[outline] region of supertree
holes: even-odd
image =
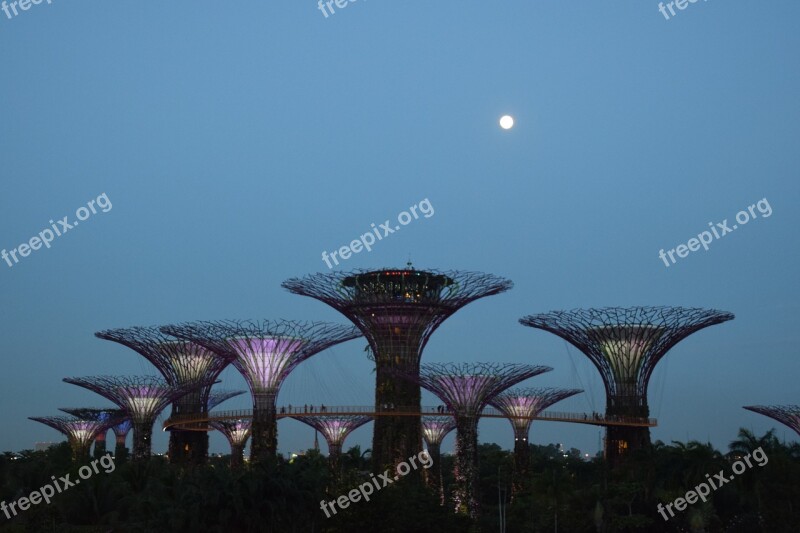
[[[354,430],[372,420],[372,416],[358,415],[339,415],[337,416],[298,416],[293,418],[312,427],[323,435],[328,445],[329,453],[329,463],[331,471],[334,477],[338,477],[340,469],[339,464],[343,444],[348,435]]]
[[[151,440],[153,423],[158,415],[167,405],[196,388],[208,385],[203,383],[192,383],[181,386],[173,386],[161,379],[153,376],[96,376],[81,378],[64,378],[65,382],[86,388],[108,399],[126,411],[130,417],[133,427],[133,459],[138,460],[149,458],[151,451]]]
[[[216,390],[212,389],[209,395],[207,403],[208,412],[220,404],[234,397],[244,394],[247,391],[241,390],[234,390],[236,391],[218,389]]]
[[[125,411],[120,409],[108,408],[60,408],[60,410],[77,418],[87,420],[96,420],[104,423],[106,425],[97,434],[94,441],[94,456],[99,457],[106,454],[106,436],[108,429],[122,420],[125,416]]]
[[[335,272],[315,274],[285,281],[282,286],[291,292],[320,300],[343,314],[363,332],[368,341],[372,359],[376,365],[375,410],[381,412],[398,405],[419,412],[421,394],[419,385],[412,381],[398,380],[393,371],[397,370],[418,376],[422,352],[433,332],[449,317],[466,305],[481,298],[506,292],[514,285],[508,280],[484,273],[456,271],[414,270],[409,263],[406,269],[358,270],[347,273]],[[373,466],[376,473],[389,466],[395,466],[422,449],[420,417],[416,416],[384,416],[375,419],[373,438]]]
[[[439,494],[440,502],[444,505],[444,491],[442,471],[440,447],[443,440],[456,426],[455,418],[451,416],[431,415],[425,415],[421,417],[422,433],[422,437],[426,444],[428,453],[434,468],[426,470],[427,482],[431,489],[435,492]]]
[[[514,473],[512,485],[512,497],[523,488],[524,482],[528,479],[530,462],[528,437],[533,418],[545,409],[558,402],[569,397],[584,392],[580,389],[534,388],[511,389],[497,395],[490,403],[508,418],[514,431]]]
[[[71,417],[61,416],[52,416],[48,417],[29,417],[29,419],[45,424],[61,432],[67,436],[69,444],[72,450],[72,459],[75,463],[89,459],[89,449],[97,434],[108,427],[105,422],[97,420],[88,420]]]
[[[249,419],[232,419],[212,420],[210,425],[224,435],[230,444],[231,452],[231,462],[230,464],[232,468],[240,468],[243,464],[243,455],[245,445],[251,434],[251,429],[252,421]]]
[[[453,496],[456,513],[467,514],[476,521],[479,517],[479,505],[477,500],[478,482],[478,421],[483,408],[500,393],[522,381],[545,372],[552,371],[552,367],[518,364],[481,363],[422,364],[419,374],[399,373],[403,378],[417,381],[420,385],[436,395],[445,405],[446,409],[454,415],[456,424],[456,458],[454,475],[455,481]]]
[[[796,405],[786,405],[764,406],[746,406],[743,408],[771,418],[789,427],[795,431],[800,435],[800,406]]]
[[[195,342],[217,353],[233,359],[232,363],[247,381],[253,398],[253,414],[251,448],[251,459],[255,461],[275,456],[277,449],[277,430],[276,401],[281,386],[290,373],[302,362],[314,355],[332,346],[361,336],[355,327],[321,322],[265,321],[236,321],[198,322],[162,327],[165,333]]]
[[[201,414],[209,411],[208,400],[211,386],[227,365],[231,362],[231,358],[218,354],[192,342],[177,339],[161,332],[158,327],[132,327],[106,330],[95,333],[98,338],[119,343],[137,352],[150,362],[163,376],[169,385],[176,386],[204,384],[176,400],[172,406],[172,416],[190,414]],[[170,462],[200,464],[205,463],[208,453],[208,432],[197,430],[203,428],[182,429],[178,426],[170,431],[169,454]]]
[[[121,421],[113,426],[111,428],[115,435],[115,448],[114,457],[116,462],[119,463],[126,460],[128,455],[128,450],[126,446],[126,438],[133,426],[133,424],[128,416]]]
[[[606,415],[610,417],[649,418],[647,398],[648,383],[658,361],[677,343],[693,333],[710,326],[734,319],[733,314],[715,310],[674,307],[609,307],[596,309],[581,309],[569,311],[557,311],[524,317],[520,321],[523,325],[548,331],[568,341],[586,355],[599,370],[605,386],[607,403]],[[616,465],[626,451],[647,446],[650,442],[650,432],[647,426],[610,425],[606,431],[606,457],[611,465]]]

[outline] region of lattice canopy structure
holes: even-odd
[[[449,364],[422,364],[419,375],[400,374],[407,379],[416,380],[419,384],[437,396],[455,416],[457,434],[456,439],[455,485],[453,495],[456,513],[467,514],[475,520],[479,518],[478,489],[478,422],[481,411],[499,394],[509,388],[527,379],[552,370],[552,367],[520,364],[478,363]]]
[[[337,416],[299,416],[294,418],[314,428],[323,435],[328,445],[329,451],[329,464],[332,471],[336,477],[339,472],[339,461],[341,454],[344,441],[354,430],[372,420],[372,416],[352,415],[341,415]]]
[[[253,398],[253,415],[251,457],[254,461],[277,454],[277,430],[276,401],[281,386],[290,373],[302,362],[314,355],[332,346],[362,336],[355,327],[320,322],[274,321],[235,321],[199,322],[163,327],[165,333],[197,343],[212,351],[233,359],[233,364],[246,380]]]
[[[607,399],[606,414],[636,417],[648,417],[647,389],[650,378],[657,363],[673,346],[691,334],[707,327],[734,319],[733,314],[716,310],[675,307],[607,307],[607,308],[558,311],[524,317],[519,321],[524,325],[553,333],[571,343],[587,356],[599,370],[605,386]],[[626,450],[640,448],[650,443],[649,428],[609,427],[607,431],[606,456],[614,464]]]
[[[524,487],[524,483],[528,478],[530,461],[528,437],[533,418],[547,408],[564,399],[584,391],[580,389],[536,388],[520,388],[506,391],[497,395],[490,403],[508,418],[514,431],[515,444],[514,448],[515,466],[512,487],[512,495],[520,492]]]
[[[105,423],[105,427],[99,431],[94,440],[94,457],[100,457],[106,453],[106,434],[108,429],[123,419],[126,415],[125,410],[110,408],[60,408],[60,410],[77,418],[87,420],[96,420]]]
[[[791,428],[800,435],[800,406],[796,405],[786,405],[764,406],[756,405],[758,406],[746,406],[743,408],[771,418]]]
[[[59,431],[67,436],[68,442],[72,450],[72,460],[76,462],[86,461],[89,457],[89,449],[97,434],[108,428],[107,424],[98,420],[89,420],[72,417],[60,416],[51,416],[49,417],[29,417],[30,420],[36,421],[49,426]]]
[[[172,407],[172,416],[187,414],[195,414],[209,412],[208,399],[212,385],[227,365],[231,362],[232,358],[209,350],[200,345],[165,334],[157,327],[132,327],[101,331],[94,334],[98,338],[119,343],[137,352],[154,365],[170,385],[179,386],[195,384],[203,384],[175,401]],[[170,461],[178,463],[190,462],[196,464],[205,462],[208,451],[208,434],[203,431],[190,431],[175,429],[170,432],[169,455]]]
[[[425,415],[421,417],[422,435],[427,447],[428,453],[430,455],[433,467],[425,470],[426,481],[432,490],[438,494],[442,505],[444,504],[444,493],[443,478],[440,447],[443,440],[456,426],[456,421],[454,417],[448,416]]]
[[[167,405],[197,388],[209,385],[202,383],[192,383],[181,386],[172,386],[162,379],[152,376],[95,376],[82,378],[64,378],[65,382],[86,388],[108,399],[126,411],[132,423],[134,434],[133,457],[137,460],[149,458],[151,451],[152,426],[156,418]]]
[[[243,465],[243,455],[247,440],[250,439],[252,422],[250,419],[232,419],[210,421],[210,425],[224,435],[230,444],[231,450],[231,468],[237,468]]]
[[[213,409],[222,403],[232,398],[247,393],[243,390],[234,390],[212,389],[209,395],[207,404],[209,411]]]
[[[416,270],[409,265],[404,269],[358,270],[347,273],[338,272],[320,273],[285,281],[282,286],[293,293],[317,299],[336,309],[357,325],[367,339],[376,365],[375,410],[386,410],[386,406],[420,407],[420,388],[415,382],[398,380],[393,370],[418,375],[422,352],[432,333],[449,317],[464,306],[478,299],[504,292],[512,287],[512,281],[488,274],[458,271]],[[420,418],[413,416],[381,416],[376,419],[374,426],[373,447],[374,469],[378,473],[388,466],[394,466],[420,451],[422,445]]]

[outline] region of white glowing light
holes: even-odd
[[[514,125],[514,118],[509,115],[505,115],[500,118],[499,123],[501,127],[502,128],[506,130],[511,129]]]

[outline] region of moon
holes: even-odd
[[[501,127],[502,128],[506,130],[511,129],[514,125],[514,118],[509,115],[505,115],[500,118],[499,123]]]

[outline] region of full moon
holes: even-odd
[[[502,128],[506,130],[510,129],[513,127],[514,123],[514,118],[509,115],[505,115],[500,118],[499,123]]]

